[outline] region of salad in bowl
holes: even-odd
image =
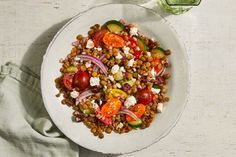
[[[65,58],[59,61],[62,65],[60,71],[62,75],[55,79],[55,84],[59,92],[56,96],[63,97],[61,103],[65,104],[73,109],[73,121],[83,123],[90,129],[91,133],[100,138],[104,138],[104,132],[109,134],[113,131],[120,134],[129,132],[135,129],[144,129],[150,126],[156,114],[162,112],[164,105],[170,100],[167,94],[168,80],[170,78],[168,57],[171,53],[170,50],[162,48],[157,41],[142,34],[138,28],[134,23],[128,23],[122,20],[111,20],[106,22],[101,26],[98,24],[91,26],[87,36],[78,35],[73,43],[71,51]]]

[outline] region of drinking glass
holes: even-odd
[[[162,8],[166,10],[168,12],[176,15],[181,14],[188,11],[189,10],[194,6],[198,6],[201,2],[201,0],[158,0],[158,2]]]

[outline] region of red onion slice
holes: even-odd
[[[101,60],[92,56],[84,54],[79,54],[81,55],[76,56],[84,60],[87,60],[92,62],[98,66],[100,69],[101,67],[101,69],[104,73],[105,75],[109,75],[108,74],[107,70],[105,66],[101,61]]]
[[[87,90],[85,91],[80,94],[79,95],[76,99],[76,105],[80,102],[87,97],[88,97],[95,94],[89,89],[90,90]]]
[[[97,72],[99,67],[98,66],[94,66],[93,71]],[[101,55],[102,56],[98,59],[102,60],[105,56],[105,54]]]
[[[118,114],[126,114],[133,118],[134,120],[135,118],[135,122],[136,121],[140,120],[133,112],[127,109],[124,109],[120,111],[119,110]]]

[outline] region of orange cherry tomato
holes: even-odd
[[[137,104],[130,108],[130,109],[135,115],[139,118],[145,113],[146,107],[145,105],[141,104]],[[126,119],[128,122],[135,121],[135,119],[134,119],[128,115],[126,115]]]
[[[106,117],[111,117],[116,114],[117,114],[121,107],[122,103],[119,99],[115,98],[112,98],[108,100],[107,103],[105,103],[102,107],[101,111],[102,115],[104,115]]]
[[[124,40],[123,39],[123,38],[118,35],[111,33],[106,33],[103,38],[103,42],[108,46],[119,48],[119,47],[123,47],[125,44]]]
[[[160,59],[158,58],[156,58],[153,60],[155,65],[154,64],[154,69],[156,73],[158,73],[162,70],[163,66],[161,63]]]

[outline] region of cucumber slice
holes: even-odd
[[[118,72],[114,74],[114,79],[117,81],[121,81],[123,79],[123,75],[121,71],[118,71]]]
[[[82,105],[79,105],[79,109],[85,114],[91,114],[91,110],[89,109],[84,109],[80,106]]]
[[[138,127],[142,124],[142,120],[136,120],[138,121],[134,121],[128,122],[128,124],[134,127]]]
[[[143,52],[144,52],[148,51],[148,47],[145,43],[143,39],[137,36],[135,37],[137,40],[138,45]]]
[[[132,86],[136,83],[135,82],[134,80],[129,80],[122,83],[122,85],[123,85],[127,83],[131,86]]]
[[[110,32],[115,33],[121,32],[124,28],[124,25],[118,21],[114,20],[111,20],[107,22],[103,25],[106,26],[109,30]]]
[[[153,49],[151,52],[152,57],[157,58],[163,58],[165,55],[165,50],[160,47]]]

